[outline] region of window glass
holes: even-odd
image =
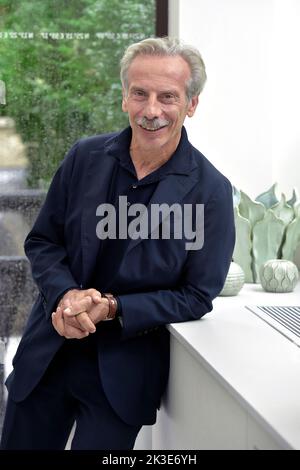
[[[77,139],[84,136],[114,131],[127,125],[127,116],[121,112],[121,86],[119,78],[119,60],[126,46],[146,37],[155,35],[155,0],[38,0],[32,1],[0,0],[0,116],[5,116],[13,119],[18,133],[26,147],[28,166],[28,184],[32,187],[46,188],[55,170],[66,151]]]

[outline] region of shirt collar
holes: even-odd
[[[188,139],[186,130],[183,126],[182,129],[181,138],[176,150],[169,160],[165,163],[157,170],[161,174],[167,175],[168,174],[183,174],[187,175],[194,169],[197,164],[192,151],[192,147]],[[123,166],[131,171],[133,167],[133,164],[130,156],[129,149],[131,141],[132,133],[131,127],[129,126],[110,139],[106,143],[107,152],[117,158]]]

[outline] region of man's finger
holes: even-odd
[[[52,322],[54,327],[58,333],[62,336],[64,336],[65,333],[64,328],[64,321],[62,316],[62,312],[60,307],[58,307],[56,311],[52,313]]]
[[[94,324],[87,313],[85,312],[81,312],[80,314],[76,315],[76,318],[79,324],[82,329],[89,332],[90,333],[94,333],[96,330],[96,328]]]
[[[91,296],[87,296],[82,299],[71,303],[68,307],[63,309],[63,314],[67,316],[77,316],[79,313],[84,312],[88,312],[93,304]]]
[[[99,299],[97,298],[101,298],[101,294],[100,291],[97,290],[93,288],[91,288],[86,290],[86,295],[90,296],[94,301],[94,298]]]
[[[66,339],[82,339],[88,336],[90,332],[86,331],[82,331],[77,328],[73,327],[69,325],[66,325],[65,328],[65,335]]]
[[[61,308],[58,307],[56,312],[52,312],[52,322],[54,327],[58,333],[59,334],[67,339],[81,339],[86,337],[90,333],[87,331],[82,331],[79,329],[65,324],[63,317]]]
[[[102,298],[100,293],[96,293],[98,294],[94,294],[91,296],[93,301],[95,304],[99,304],[101,302]]]

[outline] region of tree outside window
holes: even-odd
[[[47,187],[58,165],[68,148],[78,139],[82,137],[117,130],[127,125],[127,117],[121,112],[121,86],[119,78],[119,62],[125,48],[132,43],[155,34],[155,0],[129,0],[38,0],[34,1],[0,0],[0,76],[5,92],[0,109],[0,115],[12,117],[16,121],[17,130],[26,144],[29,163],[28,182],[31,187]]]

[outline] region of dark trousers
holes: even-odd
[[[67,340],[53,360],[39,384],[25,400],[19,403],[15,403],[8,397],[6,412],[1,441],[1,449],[6,450],[28,449],[33,450],[60,450],[64,449],[75,420],[77,428],[70,448],[76,450],[127,450],[132,449],[141,426],[135,426],[129,425],[122,421],[109,404],[102,387],[98,370],[96,344],[91,337],[80,340]]]

